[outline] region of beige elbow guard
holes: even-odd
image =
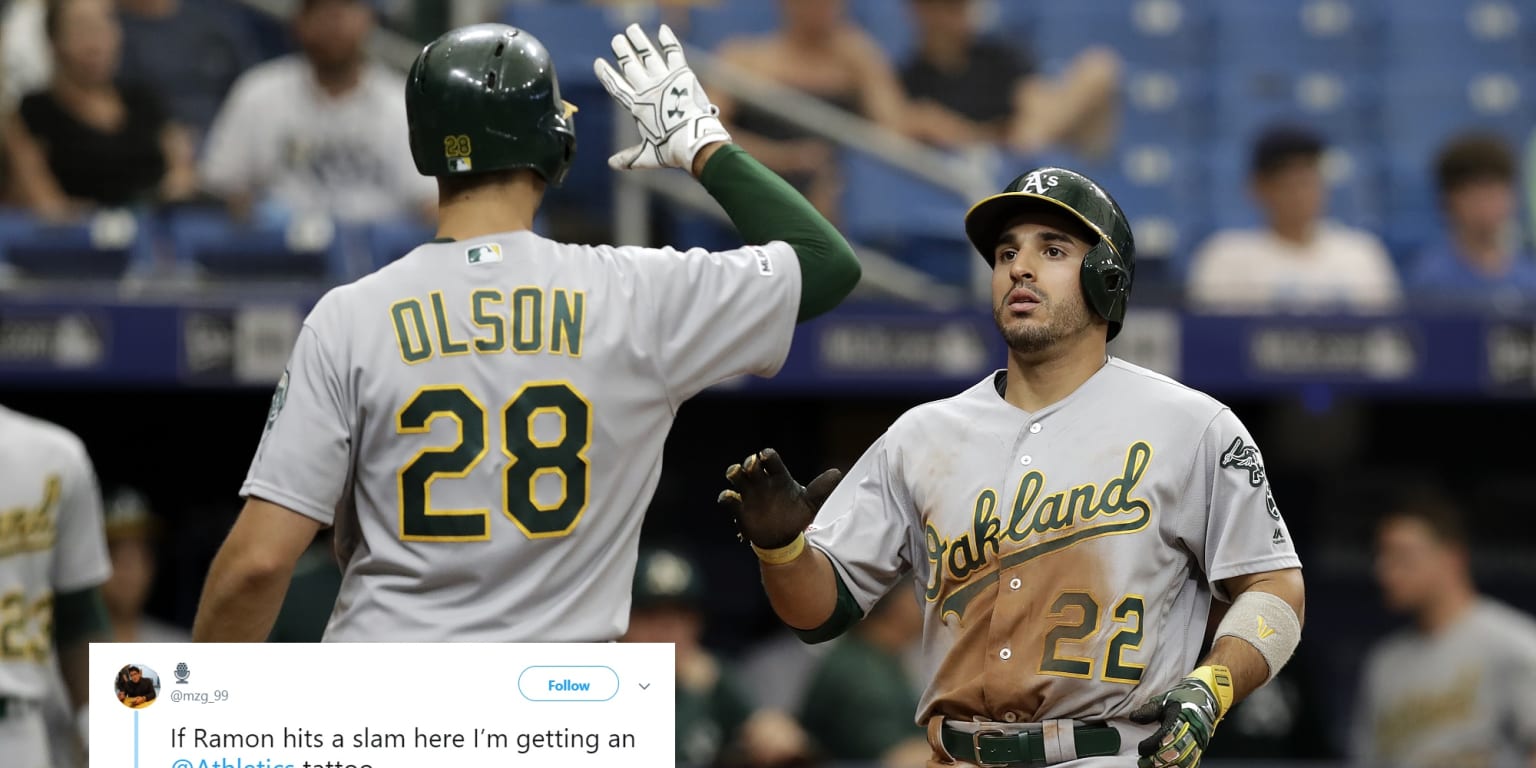
[[[1248,643],[1258,650],[1267,662],[1269,671],[1266,682],[1273,679],[1292,655],[1299,643],[1301,627],[1299,618],[1288,602],[1272,593],[1250,590],[1239,595],[1217,628],[1216,639],[1226,636],[1236,637]]]

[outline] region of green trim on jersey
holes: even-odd
[[[838,638],[855,624],[863,619],[864,615],[851,591],[847,587],[840,575],[833,571],[837,584],[837,599],[832,613],[821,626],[808,630],[794,629],[797,636],[806,644],[817,644]]]
[[[55,638],[58,647],[66,648],[77,643],[110,636],[110,625],[103,597],[99,587],[90,587],[82,590],[55,594],[54,602],[54,616]]]
[[[706,162],[699,181],[728,214],[738,232],[748,244],[761,244],[780,239],[793,247],[801,266],[802,284],[797,322],[803,322],[831,310],[853,290],[861,278],[861,266],[852,248],[834,226],[789,184],[735,144],[726,144]]]

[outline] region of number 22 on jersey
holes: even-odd
[[[573,531],[588,503],[590,492],[590,468],[586,455],[592,439],[591,403],[566,381],[527,383],[500,408],[501,450],[508,460],[501,474],[503,513],[530,539],[563,537]],[[430,492],[435,481],[465,478],[489,452],[489,416],[487,408],[461,385],[445,385],[420,388],[397,413],[396,428],[399,434],[426,434],[440,417],[454,420],[458,436],[452,446],[424,448],[398,470],[399,536],[404,541],[431,542],[485,541],[491,538],[491,511],[487,509],[434,510]],[[548,474],[559,478],[559,499],[545,503],[536,494],[538,480]],[[540,416],[554,417],[560,426],[558,438],[540,439],[534,426]]]

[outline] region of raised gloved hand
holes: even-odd
[[[638,126],[642,141],[611,156],[608,164],[615,170],[670,167],[691,170],[694,158],[701,148],[711,143],[729,141],[730,137],[718,117],[719,109],[711,103],[685,60],[681,44],[666,24],[661,25],[658,34],[659,50],[635,23],[611,41],[618,69],[599,58],[593,64],[598,78],[610,94],[632,114]]]
[[[743,536],[763,554],[762,550],[776,550],[792,545],[813,521],[818,510],[841,479],[841,472],[835,469],[828,470],[812,480],[809,486],[801,486],[790,474],[774,449],[766,449],[727,469],[726,477],[735,489],[722,492],[719,498],[720,503],[733,511]]]
[[[1206,666],[1196,670],[1167,691],[1153,697],[1131,713],[1130,719],[1140,724],[1159,722],[1159,729],[1138,744],[1138,768],[1196,768],[1217,726],[1232,702],[1232,685],[1229,671],[1223,666]]]

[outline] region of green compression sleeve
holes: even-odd
[[[793,629],[795,633],[805,644],[817,644],[831,640],[841,635],[863,618],[863,612],[839,573],[834,572],[837,582],[837,597],[833,612],[821,626],[808,630]]]
[[[861,278],[861,267],[851,247],[839,232],[806,199],[784,180],[735,144],[727,144],[719,149],[706,163],[700,175],[700,182],[722,207],[746,243],[759,244],[781,239],[794,249],[801,267],[802,287],[797,320],[802,322],[831,310],[851,292]]]
[[[103,598],[99,586],[82,590],[56,594],[54,602],[54,621],[57,643],[61,648],[94,638],[105,638],[111,631]]]

